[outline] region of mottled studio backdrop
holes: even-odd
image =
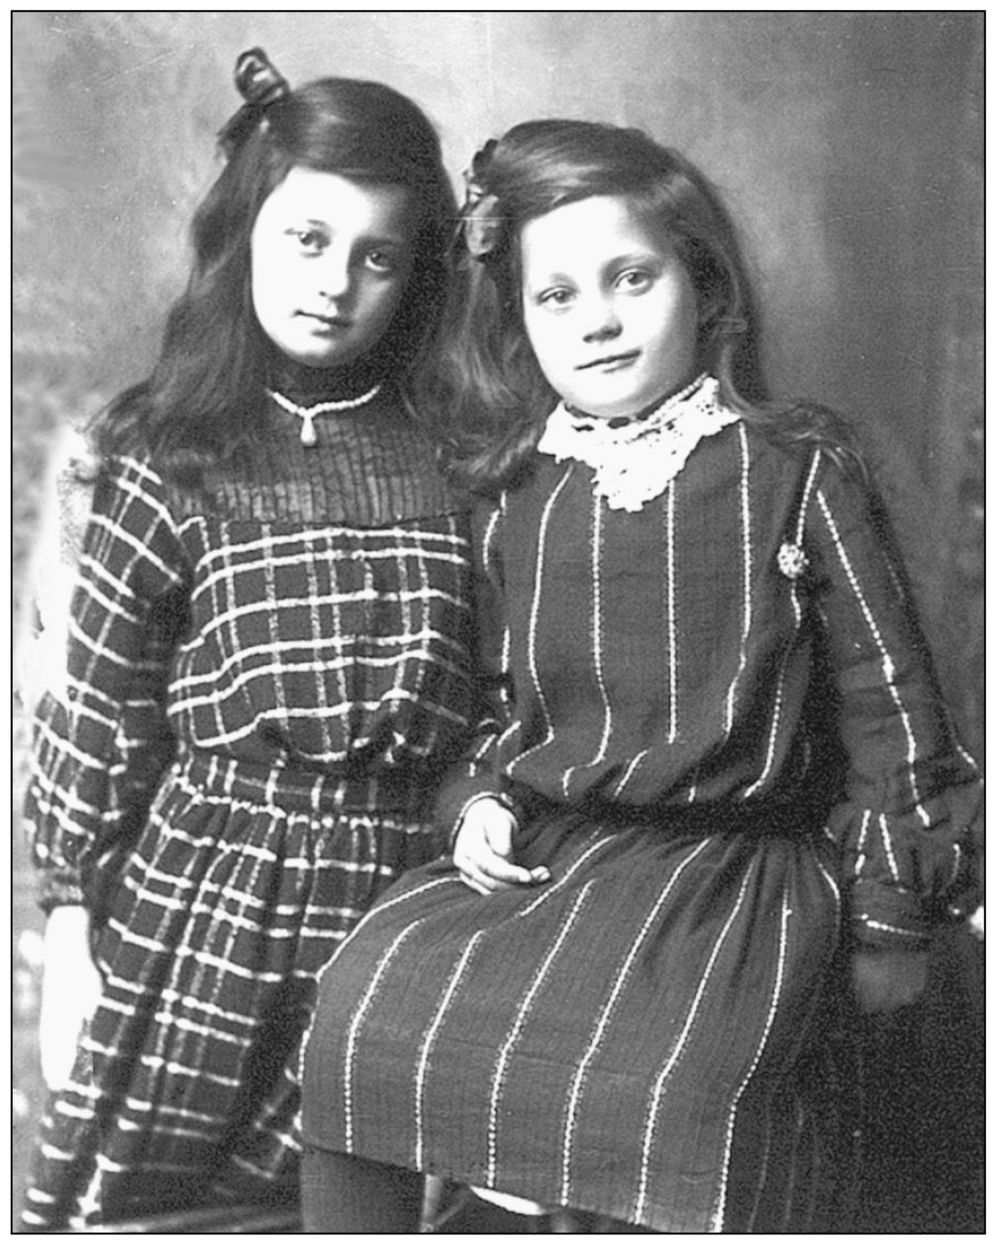
[[[533,116],[562,115],[637,125],[693,157],[722,189],[742,228],[764,296],[770,376],[777,391],[810,394],[857,418],[894,514],[949,697],[971,747],[982,746],[983,18],[980,12],[469,13],[23,12],[14,13],[14,485],[15,593],[21,588],[48,448],[59,425],[84,420],[123,386],[144,376],[153,360],[163,314],[185,279],[187,221],[215,173],[214,134],[237,104],[230,77],[237,52],[260,43],[294,85],[326,73],[383,80],[415,98],[439,125],[449,167],[458,175],[486,137]],[[19,867],[16,920],[27,931],[18,968],[26,1024],[33,1007],[34,921]],[[31,1049],[20,1054],[21,1115],[36,1108]]]

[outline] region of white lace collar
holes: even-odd
[[[537,449],[561,462],[571,458],[592,467],[594,491],[614,509],[638,512],[645,503],[663,494],[700,441],[738,420],[737,414],[721,404],[718,381],[705,373],[645,418],[609,421],[569,411],[562,403],[550,416]]]

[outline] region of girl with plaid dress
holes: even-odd
[[[43,1066],[52,1089],[23,1216],[27,1229],[65,1230],[223,1202],[294,1203],[297,1196],[298,1049],[313,1008],[317,972],[375,897],[404,870],[439,853],[426,808],[429,793],[467,735],[471,683],[467,654],[469,545],[463,508],[439,476],[434,448],[411,403],[415,369],[440,316],[452,197],[433,127],[412,102],[383,85],[328,77],[293,91],[258,48],[237,60],[236,82],[245,102],[220,135],[227,163],[193,220],[194,264],[186,292],[171,311],[153,375],[115,400],[95,433],[101,461],[69,621],[67,678],[40,701],[27,814],[48,917],[42,1027]]]
[[[490,1199],[584,1212],[622,1229],[668,1232],[832,1230],[854,1168],[853,1116],[838,1109],[854,1050],[843,988],[866,1011],[889,1011],[914,1000],[924,985],[928,938],[964,888],[979,783],[948,722],[898,569],[859,462],[835,419],[819,408],[767,402],[757,382],[749,296],[732,229],[712,190],[688,162],[636,131],[579,122],[542,121],[518,126],[475,158],[465,225],[471,263],[446,397],[473,425],[464,467],[486,496],[474,519],[481,667],[495,710],[441,797],[442,822],[452,830],[452,857],[415,870],[378,902],[324,970],[304,1063],[304,1221],[315,1232],[415,1231],[422,1171],[480,1189]]]

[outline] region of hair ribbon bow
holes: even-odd
[[[292,92],[289,83],[270,61],[263,49],[256,47],[239,54],[234,71],[234,84],[245,103],[219,132],[219,141],[225,153],[230,156],[259,123],[267,108],[288,98]]]
[[[501,212],[498,196],[485,190],[483,180],[485,171],[498,142],[492,138],[476,153],[470,167],[464,174],[466,195],[461,215],[461,226],[465,245],[468,252],[478,262],[484,263],[496,248],[505,222]]]

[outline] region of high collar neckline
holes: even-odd
[[[390,366],[388,360],[374,353],[343,367],[321,368],[308,366],[293,360],[273,349],[269,354],[267,365],[267,388],[278,392],[296,404],[308,407],[326,401],[343,401],[358,397],[389,378]]]
[[[591,468],[594,494],[615,510],[639,511],[649,502],[664,494],[699,443],[737,421],[739,415],[721,402],[717,380],[705,373],[690,385],[663,401],[647,418],[620,422],[575,416],[561,403],[548,418],[537,450],[561,462],[571,460]]]

